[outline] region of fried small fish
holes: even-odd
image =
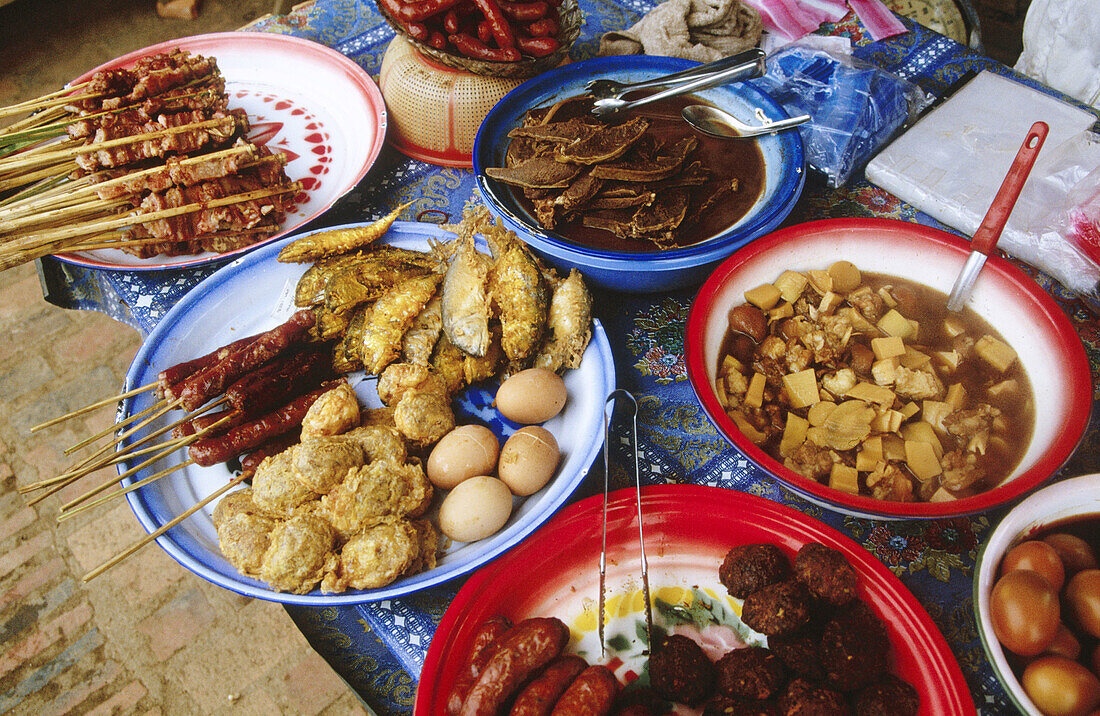
[[[488,277],[492,262],[491,258],[477,250],[472,232],[457,238],[443,250],[450,252],[449,263],[443,282],[441,311],[444,332],[453,344],[471,355],[484,356],[489,344],[488,324],[490,312],[490,303],[488,289]]]
[[[547,313],[550,294],[541,266],[525,245],[511,231],[488,231],[485,235],[495,259],[489,278],[490,296],[501,323],[501,347],[510,361],[522,361],[530,356],[539,346],[547,324]]]
[[[554,289],[549,306],[547,340],[534,359],[533,366],[546,368],[556,371],[578,367],[592,334],[591,296],[579,271],[574,268]]]
[[[383,236],[403,210],[410,206],[412,201],[399,206],[384,217],[364,227],[346,228],[321,231],[302,237],[283,248],[278,255],[278,261],[286,263],[303,263],[325,257],[347,253],[371,244]]]
[[[426,305],[406,332],[402,340],[402,352],[406,361],[412,364],[426,366],[430,364],[432,352],[442,330],[442,298],[437,294]]]
[[[398,283],[375,302],[365,320],[361,346],[364,370],[373,375],[379,374],[385,366],[397,358],[400,353],[404,332],[432,297],[443,277],[435,274],[406,279]]]

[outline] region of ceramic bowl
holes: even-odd
[[[633,82],[679,71],[697,64],[677,58],[639,55],[596,58],[562,66],[525,82],[505,96],[485,117],[474,144],[473,165],[481,193],[491,212],[550,263],[560,269],[579,268],[590,283],[603,288],[629,292],[657,292],[700,283],[719,262],[741,246],[777,227],[788,215],[800,195],[805,181],[804,151],[799,133],[794,129],[756,138],[764,157],[766,177],[764,189],[746,215],[723,232],[691,246],[659,252],[637,252],[598,250],[571,240],[561,233],[542,228],[509,187],[486,176],[485,168],[503,166],[511,129],[520,126],[528,110],[584,93],[584,85],[591,79],[604,78]],[[755,125],[754,112],[759,107],[770,120],[784,119],[788,116],[781,106],[750,83],[736,83],[697,92],[698,96]]]
[[[839,258],[849,259],[863,271],[899,276],[948,294],[969,253],[969,241],[930,227],[884,219],[835,219],[791,226],[751,242],[720,265],[702,286],[690,310],[685,335],[686,364],[690,382],[704,410],[719,431],[739,451],[798,495],[836,511],[871,518],[940,518],[979,512],[1013,502],[1050,477],[1071,455],[1085,431],[1092,405],[1091,373],[1083,345],[1061,308],[1039,285],[1007,260],[989,257],[968,303],[1015,349],[1031,382],[1035,401],[1035,426],[1031,441],[1017,468],[999,485],[971,497],[942,502],[893,502],[845,493],[796,473],[752,443],[723,411],[713,387],[729,308],[745,302],[744,291],[775,280],[784,270],[825,269]]]
[[[996,676],[1020,712],[1035,716],[1043,716],[1025,692],[1009,663],[1004,649],[994,633],[990,615],[990,594],[998,576],[1000,563],[1007,552],[1018,543],[1053,524],[1085,515],[1100,516],[1100,473],[1065,480],[1039,490],[1022,501],[1008,513],[993,531],[979,552],[975,568],[973,600],[978,630],[988,660]]]

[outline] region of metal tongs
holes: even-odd
[[[628,399],[632,408],[630,442],[634,458],[634,479],[636,496],[640,565],[645,606],[647,637],[647,643],[652,650],[652,636],[653,632],[652,611],[648,578],[648,565],[645,552],[642,518],[640,476],[637,447],[637,402],[631,393],[621,388],[611,392],[605,401],[603,457],[604,457],[604,484],[602,541],[599,568],[598,630],[602,656],[606,656],[605,635],[605,597],[607,538],[608,498],[610,474],[609,445],[610,422],[614,411],[614,401],[620,397]],[[612,405],[611,416],[607,411],[607,405]]]
[[[764,52],[757,47],[746,51],[702,65],[652,79],[633,83],[622,83],[607,79],[590,80],[585,87],[586,91],[596,99],[591,113],[603,117],[611,116],[625,110],[694,91],[759,77],[763,75],[766,68]],[[631,101],[624,100],[623,96],[636,90],[664,87],[662,91]]]

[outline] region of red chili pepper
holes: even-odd
[[[510,0],[499,0],[500,7],[505,16],[517,23],[529,23],[543,18],[547,16],[549,9],[549,5],[542,0],[535,0],[532,2],[514,2]]]
[[[494,61],[504,61],[513,62],[521,60],[520,53],[515,47],[499,48],[491,48],[476,38],[466,34],[462,33],[448,36],[449,41],[464,55],[476,59]]]
[[[553,53],[560,48],[560,44],[556,38],[552,37],[528,37],[520,34],[517,38],[517,45],[522,53],[536,58],[546,56]]]
[[[560,29],[557,20],[551,17],[547,17],[531,23],[526,26],[527,33],[533,37],[556,37]]]
[[[496,0],[473,0],[476,6],[482,13],[489,24],[490,29],[499,49],[514,48],[516,43],[515,33]]]

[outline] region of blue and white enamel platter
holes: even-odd
[[[272,591],[262,582],[243,576],[222,556],[211,517],[215,502],[198,511],[157,539],[161,547],[186,568],[211,582],[244,595],[284,603],[316,606],[358,604],[402,596],[462,576],[510,549],[538,528],[567,501],[592,466],[602,447],[604,399],[616,387],[611,349],[602,326],[597,322],[580,367],[564,374],[569,399],[562,413],[543,425],[556,436],[563,456],[555,478],[541,491],[517,503],[509,522],[497,533],[476,543],[452,543],[440,554],[436,568],[395,582],[383,588],[323,595],[319,590],[303,595]],[[232,341],[280,325],[294,310],[293,291],[307,264],[278,263],[277,254],[292,238],[270,244],[229,264],[195,287],[168,313],[144,343],[132,363],[126,380],[126,389],[154,382],[160,369],[205,354]],[[147,532],[154,532],[234,477],[224,463],[207,468],[191,464],[126,495],[135,514]],[[495,384],[468,388],[454,401],[458,423],[477,422],[487,425],[501,437],[511,433],[516,427],[501,419],[492,406]],[[382,241],[404,249],[427,250],[429,239],[447,240],[452,236],[431,223],[396,222]],[[379,407],[374,378],[358,373],[348,377],[364,407]],[[187,460],[186,450],[180,450],[124,481],[125,485]],[[151,393],[143,393],[122,403],[124,417],[143,411],[156,399]],[[174,410],[129,439],[134,440],[179,417],[183,413]]]

